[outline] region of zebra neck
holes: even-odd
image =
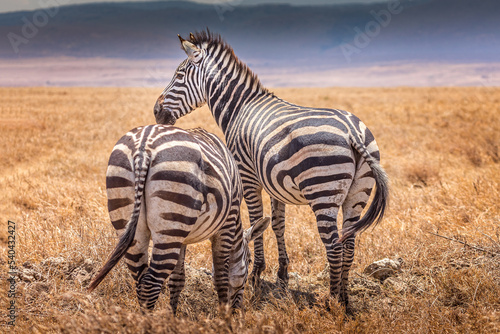
[[[214,92],[209,92],[208,106],[215,120],[224,133],[230,128],[232,123],[245,108],[245,106],[254,100],[268,94],[260,85],[247,86],[244,82],[238,82],[236,79],[236,84],[231,82],[222,81],[221,86],[226,86],[226,89],[218,90]]]
[[[232,53],[229,53],[225,59],[229,56],[229,61],[223,64],[221,63],[216,66],[209,66],[205,77],[208,78],[205,82],[206,101],[218,125],[225,133],[230,124],[244,107],[248,103],[260,96],[268,94],[268,92],[262,85],[258,79],[245,64],[238,61]]]

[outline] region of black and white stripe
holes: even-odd
[[[176,119],[189,113],[196,107],[207,103],[217,123],[223,131],[229,148],[237,162],[243,182],[243,194],[249,210],[251,221],[255,222],[263,216],[261,190],[265,189],[272,198],[272,226],[277,238],[279,253],[278,281],[286,286],[288,280],[287,268],[289,263],[284,240],[285,204],[309,205],[316,215],[318,231],[325,246],[330,267],[330,279],[331,293],[347,305],[347,291],[348,274],[353,260],[355,235],[381,219],[384,213],[388,196],[388,183],[386,174],[379,164],[379,149],[371,132],[359,118],[343,110],[302,107],[282,100],[264,88],[254,74],[236,58],[231,48],[219,36],[211,35],[208,31],[190,35],[190,42],[180,38],[182,47],[189,56],[179,67],[174,78],[158,99],[154,109],[157,122],[173,124]],[[252,274],[256,284],[265,267],[263,241],[262,237],[255,240],[255,263]],[[343,231],[340,239],[337,224],[337,216],[341,208],[343,213]],[[375,184],[376,188],[373,201],[365,214],[361,216]]]
[[[239,212],[242,194],[241,181],[235,161],[226,147],[216,136],[201,129],[183,130],[172,126],[152,125],[131,130],[117,142],[110,156],[106,178],[106,185],[108,197],[108,208],[112,224],[120,237],[119,243],[106,263],[88,288],[92,291],[123,256],[136,282],[136,289],[140,304],[150,309],[154,307],[164,283],[167,279],[170,291],[170,304],[175,314],[180,293],[185,283],[184,261],[186,245],[211,239],[214,267],[214,282],[221,303],[227,303],[236,308],[241,306],[243,290],[247,277],[250,258],[248,242],[262,233],[269,223],[269,218],[261,220],[248,231],[243,231]],[[150,238],[154,241],[150,260],[148,254]]]

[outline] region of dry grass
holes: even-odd
[[[0,129],[2,135],[0,177],[2,188],[0,240],[5,248],[7,237],[7,218],[17,222],[16,260],[23,275],[17,286],[17,332],[110,332],[144,333],[155,332],[190,333],[201,332],[298,333],[353,332],[376,333],[398,332],[441,333],[471,332],[490,333],[500,332],[500,255],[500,231],[500,121],[500,88],[284,89],[275,90],[279,96],[296,103],[321,107],[337,107],[353,111],[369,126],[377,138],[382,154],[382,163],[390,176],[392,185],[390,209],[382,224],[358,238],[350,289],[355,316],[348,319],[334,302],[329,312],[324,309],[328,290],[324,269],[326,264],[324,248],[319,239],[312,213],[307,207],[288,207],[286,240],[290,256],[291,290],[289,295],[276,294],[273,284],[278,265],[275,239],[270,228],[266,233],[265,245],[268,267],[264,274],[264,290],[256,297],[247,289],[246,314],[232,318],[218,308],[210,278],[202,268],[211,268],[211,256],[208,242],[188,247],[188,282],[179,307],[180,318],[174,319],[169,313],[167,296],[162,297],[152,315],[138,309],[132,282],[124,266],[119,265],[94,293],[88,295],[85,290],[89,277],[104,260],[116,241],[106,210],[105,171],[110,151],[118,138],[134,126],[154,123],[152,108],[160,89],[71,88],[1,88]],[[365,276],[362,269],[381,258],[403,259],[402,272],[382,282]],[[201,126],[220,135],[207,109],[203,108],[177,123],[183,128]],[[5,268],[1,273],[2,331],[6,330],[5,306],[8,302]],[[463,241],[466,245],[438,237],[428,232]],[[6,252],[2,250],[1,265],[6,268]]]

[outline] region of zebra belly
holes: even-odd
[[[284,176],[283,183],[284,187],[278,188],[278,189],[267,186],[262,182],[264,190],[268,193],[270,197],[274,198],[286,204],[301,205],[307,205],[308,203],[301,191],[293,181],[290,176]]]

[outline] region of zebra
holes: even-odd
[[[112,224],[120,237],[117,245],[107,261],[96,275],[88,288],[93,291],[123,256],[136,284],[136,291],[140,305],[149,309],[153,309],[164,283],[168,279],[172,312],[176,313],[179,296],[185,284],[184,264],[186,245],[210,239],[212,247],[213,265],[213,278],[220,304],[228,304],[233,308],[241,308],[244,288],[247,279],[250,254],[248,243],[262,233],[270,223],[270,218],[264,218],[247,230],[243,231],[240,215],[240,203],[242,199],[242,189],[240,176],[234,160],[227,148],[218,137],[201,129],[186,130],[166,125],[149,125],[131,130],[118,141],[110,155],[106,177],[106,185],[108,200],[108,209]],[[150,238],[153,242],[151,260],[148,254]]]
[[[235,56],[232,48],[217,34],[212,34],[207,30],[190,35],[190,41],[178,35],[181,45],[188,57],[178,67],[171,81],[158,98],[154,107],[154,114],[158,124],[174,124],[178,118],[207,103],[214,119],[223,132],[229,149],[237,162],[243,182],[243,195],[247,205],[251,222],[257,222],[263,215],[262,189],[271,196],[272,216],[272,227],[277,239],[279,258],[277,283],[285,289],[288,285],[288,268],[289,260],[285,245],[285,206],[289,204],[310,206],[315,214],[319,235],[326,249],[330,278],[330,295],[337,298],[348,309],[347,287],[349,271],[354,258],[355,236],[381,220],[384,214],[388,200],[388,178],[380,163],[379,149],[372,133],[360,119],[351,113],[342,110],[313,108],[296,105],[281,99],[265,88],[249,68]],[[263,237],[259,236],[254,243],[254,264],[251,276],[252,285],[259,287],[260,276],[265,268]],[[337,230],[337,218],[340,208],[343,214],[342,231]],[[376,184],[372,203],[361,218],[361,215]]]

